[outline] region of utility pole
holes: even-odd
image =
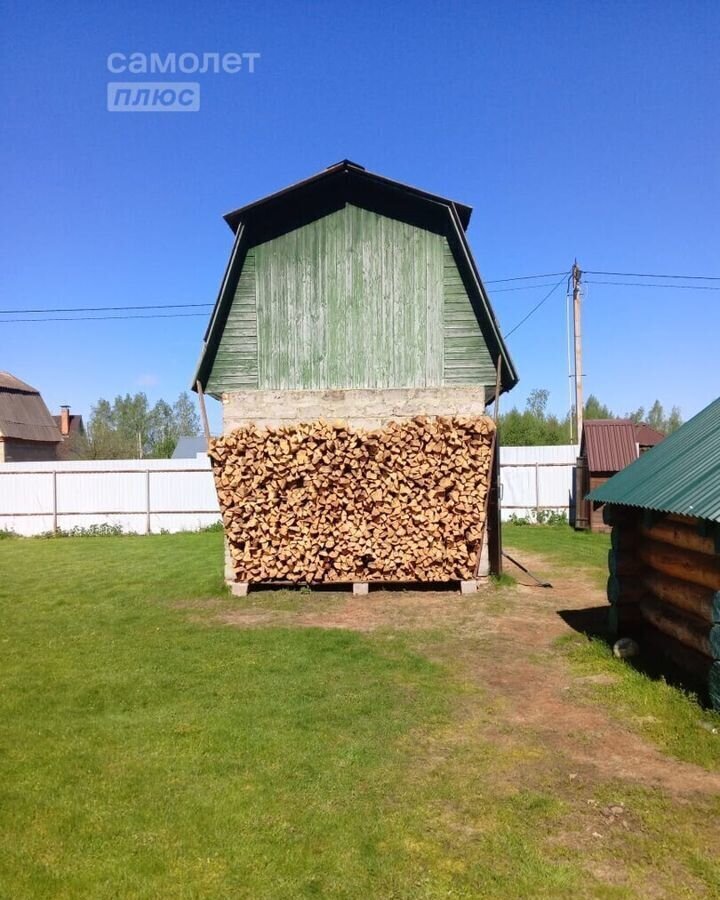
[[[583,397],[582,341],[581,316],[581,292],[580,288],[582,273],[575,260],[572,267],[573,309],[574,335],[574,361],[575,397],[576,437],[579,444],[582,434],[584,405]]]

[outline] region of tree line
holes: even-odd
[[[534,389],[530,394],[522,411],[515,407],[499,416],[499,437],[501,444],[507,446],[558,445],[570,443],[571,428],[575,442],[577,439],[573,411],[562,417],[546,412],[550,392],[545,389]],[[638,423],[643,422],[666,435],[678,429],[683,422],[679,407],[673,406],[667,414],[660,400],[656,400],[647,411],[643,407],[627,412],[622,416],[617,416],[592,393],[584,406],[584,419],[626,418]]]
[[[83,434],[72,437],[75,445],[73,454],[76,458],[95,459],[170,458],[180,437],[200,435],[200,421],[195,405],[187,392],[182,392],[173,404],[160,400],[151,406],[145,393],[139,392],[135,394],[118,395],[112,402],[102,398],[93,406]]]

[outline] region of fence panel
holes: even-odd
[[[500,447],[500,480],[502,488],[502,518],[506,521],[512,517],[533,518],[541,511],[564,513],[571,521],[574,516],[574,470],[579,448],[575,445],[560,446]]]
[[[28,536],[58,529],[87,528],[98,525],[120,526],[124,531],[140,533],[192,530],[220,521],[217,497],[208,458],[189,460],[128,460],[26,463],[13,463],[0,466],[0,527]]]

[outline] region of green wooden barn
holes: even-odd
[[[482,415],[497,391],[511,390],[518,379],[466,238],[472,208],[367,171],[362,166],[345,159],[310,178],[225,215],[235,237],[230,258],[206,332],[192,386],[223,402],[223,432],[251,423],[269,427],[311,419],[342,419],[354,427],[370,428],[419,415]]]

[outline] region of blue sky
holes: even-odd
[[[468,238],[485,279],[565,271],[576,256],[582,268],[607,271],[720,275],[720,55],[720,7],[714,3],[385,3],[37,3],[6,3],[1,41],[3,130],[0,309],[213,302],[232,240],[221,214],[348,157],[375,171],[463,201],[475,207]],[[690,416],[716,396],[720,292],[588,285],[584,318],[586,393],[593,392],[619,413],[660,400]],[[98,397],[138,390],[171,400],[188,384],[200,347],[205,317],[145,320],[0,324],[0,366],[39,387],[51,409],[64,402],[87,414]],[[109,53],[260,52],[255,73],[202,74],[199,113],[130,115],[106,112],[106,90]],[[564,291],[559,291],[508,341],[522,381],[504,402],[522,405],[531,388],[550,389],[550,406],[560,413],[568,407]],[[501,292],[489,288],[504,332],[513,326],[549,288]]]

